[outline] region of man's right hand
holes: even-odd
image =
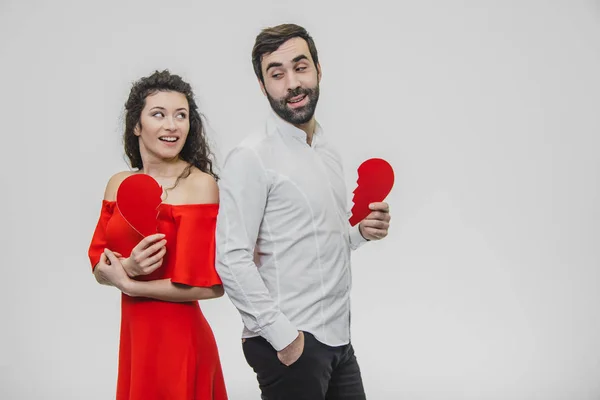
[[[146,237],[139,242],[133,249],[129,258],[121,260],[124,269],[129,277],[134,277],[143,275],[147,275],[153,272],[162,265],[163,257],[166,252],[166,242],[164,234],[154,234]]]
[[[289,366],[298,360],[302,354],[304,349],[304,335],[302,331],[299,331],[299,334],[295,340],[282,350],[277,352],[277,355],[279,359],[284,365]]]

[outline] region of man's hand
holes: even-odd
[[[368,240],[380,240],[387,236],[391,218],[389,211],[389,205],[384,202],[380,202],[376,203],[371,203],[369,206],[371,212],[359,225],[359,231],[364,238]]]
[[[286,347],[277,353],[278,358],[284,365],[289,366],[298,360],[302,354],[304,349],[304,335],[302,331],[299,331],[299,334],[295,340]]]

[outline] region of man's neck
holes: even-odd
[[[304,124],[292,124],[297,128],[303,130],[306,134],[306,140],[308,145],[310,146],[312,142],[313,137],[316,125],[316,121],[314,116],[313,116],[310,121]]]

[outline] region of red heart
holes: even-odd
[[[148,175],[140,173],[131,175],[122,182],[117,190],[116,201],[119,211],[132,228],[144,237],[152,234],[157,233],[157,224],[158,208],[161,203],[162,188],[155,179]]]
[[[373,158],[365,161],[358,167],[358,174],[357,187],[354,192],[352,215],[349,221],[352,227],[354,226],[365,218],[370,213],[369,204],[375,202],[382,202],[390,192],[394,183],[394,173],[392,167],[387,161],[377,158]]]

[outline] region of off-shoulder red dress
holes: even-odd
[[[117,391],[116,400],[226,400],[227,396],[216,343],[213,333],[199,306],[197,301],[180,303],[161,301],[148,298],[134,298],[123,294],[121,305],[121,324]],[[166,252],[161,267],[141,280],[169,279],[173,282],[193,286],[208,287],[222,283],[215,269],[215,230],[218,204],[169,205],[164,203],[159,206],[158,231],[166,235]],[[118,252],[126,258],[142,238],[122,217],[115,202],[104,200],[99,218],[88,253],[93,268],[98,262],[105,248]]]

